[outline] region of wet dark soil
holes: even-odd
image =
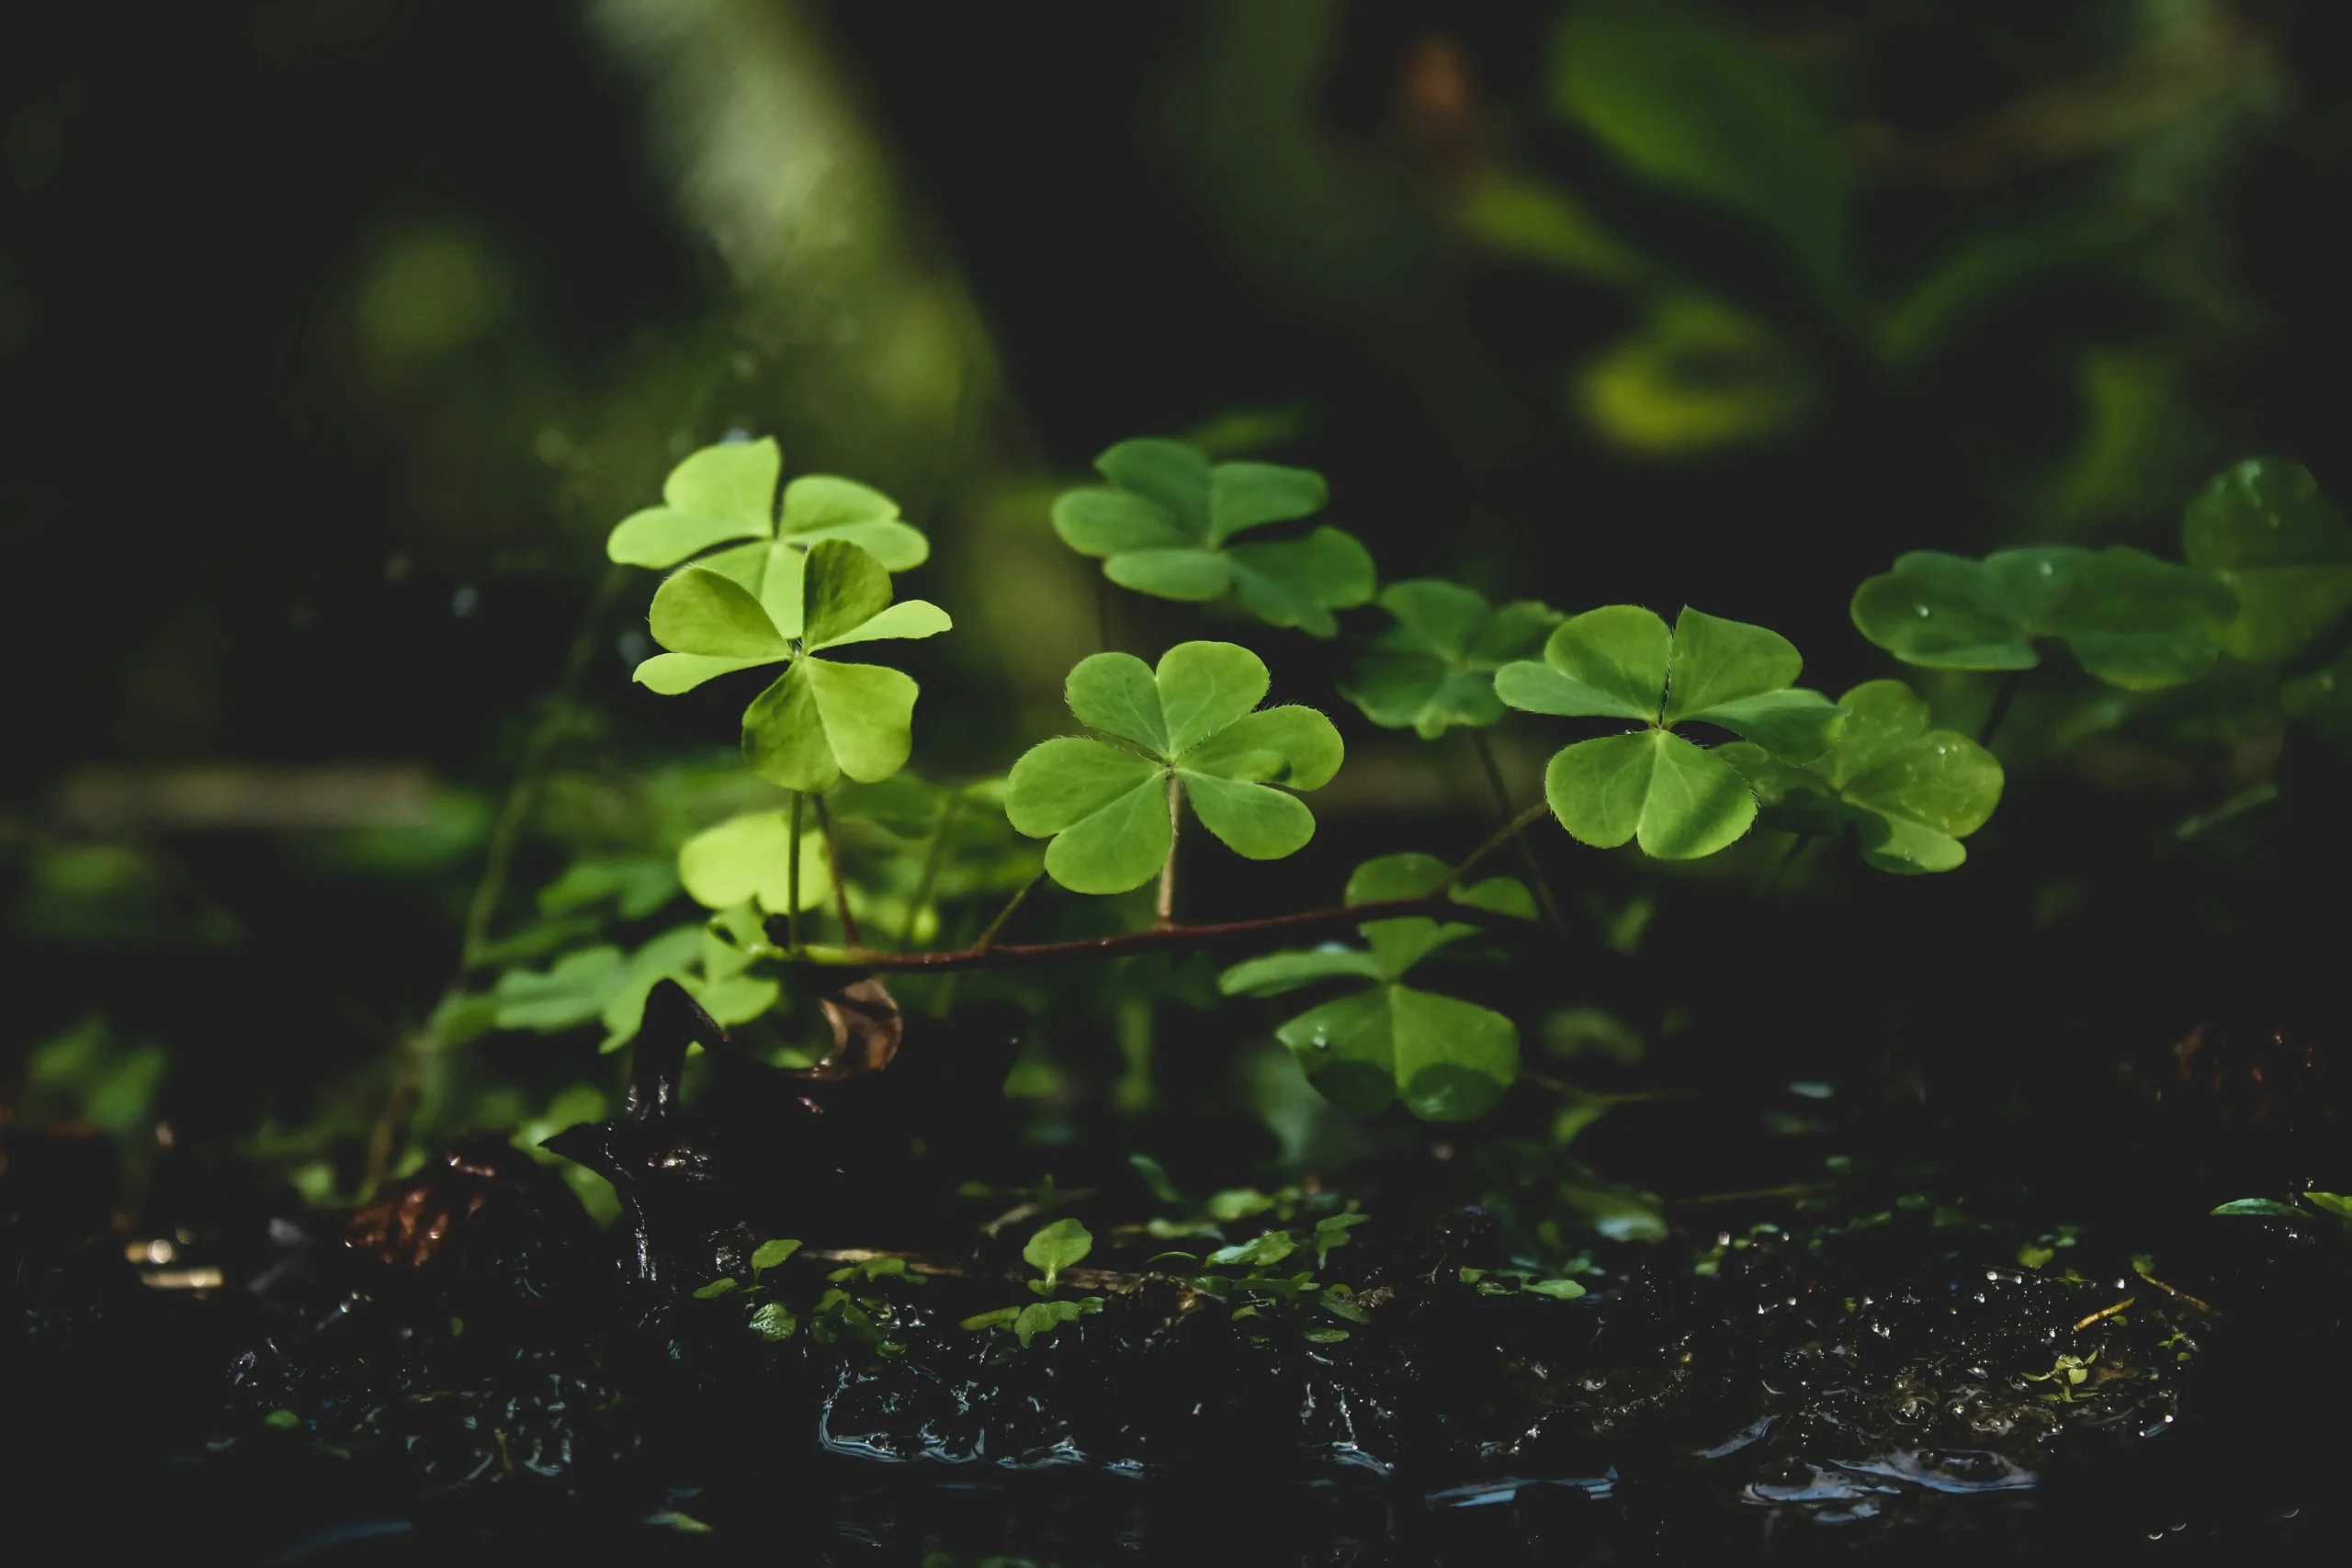
[[[2215,1217],[2190,1194],[2222,1165],[2331,1158],[2332,1120],[2310,1128],[2207,1096],[2190,1101],[2208,1154],[2195,1182],[2173,1172],[2069,1191],[2022,1146],[1987,1160],[2024,1175],[1999,1192],[1965,1164],[1880,1161],[1832,1183],[1682,1209],[1666,1240],[1588,1239],[1573,1256],[1536,1257],[1510,1210],[1419,1203],[1393,1170],[1363,1190],[1295,1192],[1213,1236],[1182,1235],[1136,1187],[925,1227],[913,1256],[822,1244],[754,1275],[751,1244],[782,1232],[728,1173],[725,1146],[670,1100],[595,1135],[643,1163],[625,1224],[600,1231],[556,1174],[492,1136],[466,1141],[356,1214],[255,1210],[166,1235],[120,1234],[41,1174],[89,1152],[79,1140],[12,1138],[0,1256],[9,1536],[116,1561],[195,1550],[223,1562],[506,1562],[548,1552],[651,1561],[759,1553],[816,1562],[1137,1562],[1215,1553],[1302,1563],[1689,1561],[1729,1557],[2150,1552],[2150,1560],[2340,1560],[2352,1359],[2352,1247],[2330,1215]],[[1081,1215],[1098,1241],[1057,1297],[1100,1305],[1033,1337],[967,1321],[1035,1300],[1021,1246],[1052,1214]],[[2160,1107],[2098,1146],[2069,1168],[2112,1171],[2154,1127],[2177,1149],[2182,1112]],[[1278,1229],[1306,1244],[1287,1258],[1216,1268],[1199,1255]],[[1315,1269],[1313,1224],[1357,1201],[1371,1217]],[[1911,1134],[1877,1111],[1882,1145]]]

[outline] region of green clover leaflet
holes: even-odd
[[[1312,838],[1315,820],[1306,806],[1285,791],[1317,789],[1336,773],[1344,755],[1340,737],[1323,714],[1303,706],[1258,707],[1271,685],[1265,664],[1247,649],[1223,642],[1194,641],[1170,648],[1155,670],[1126,653],[1097,654],[1075,665],[1065,686],[1069,706],[1081,722],[1126,744],[1071,736],[1045,741],[1023,755],[1010,773],[1005,804],[1013,828],[1032,837],[1051,837],[1044,864],[1055,881],[1076,892],[1111,895],[1140,886],[1160,870],[1173,848],[1175,800],[1182,795],[1208,831],[1247,859],[1276,859],[1294,853]]]

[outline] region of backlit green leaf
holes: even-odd
[[[911,750],[911,713],[919,690],[913,679],[886,667],[834,662],[803,655],[756,700],[744,715],[743,749],[747,761],[759,775],[787,788],[814,793],[827,789],[843,774],[865,783],[887,777],[903,765]]]
[[[1721,851],[1744,834],[1754,819],[1757,804],[1744,778],[1729,762],[1663,729],[1646,729],[1574,744],[1555,756],[1545,771],[1545,794],[1555,816],[1573,837],[1596,847],[1611,848],[1635,839],[1645,852],[1660,859],[1695,859]]]
[[[1180,602],[1201,603],[1222,598],[1233,586],[1233,569],[1228,558],[1221,554],[1189,547],[1135,551],[1114,556],[1105,562],[1104,572],[1111,581],[1134,591]]]
[[[2211,572],[2167,563],[2125,546],[2093,552],[2066,546],[2000,551],[1979,561],[1933,551],[1899,557],[1892,571],[1863,582],[1851,602],[1851,618],[1866,637],[1909,663],[1938,669],[2021,670],[2038,665],[2037,638],[2062,638],[2088,673],[2132,690],[2154,690],[2192,680],[2211,668],[2218,652],[2207,629],[2232,618],[2237,603],[2232,590]]]
[[[1344,743],[1328,717],[1311,707],[1285,705],[1246,714],[1181,757],[1187,771],[1238,781],[1279,784],[1293,789],[1310,790],[1321,787],[1335,776],[1344,759]]]
[[[1165,756],[1170,750],[1168,728],[1158,683],[1151,668],[1132,655],[1114,652],[1092,655],[1073,667],[1065,683],[1066,701],[1074,716],[1091,728],[1146,747],[1156,755]]]
[[[1212,1265],[1264,1268],[1282,1262],[1298,1250],[1298,1241],[1285,1231],[1264,1232],[1247,1242],[1219,1248],[1209,1254],[1206,1261]]]
[[[1375,723],[1387,728],[1412,728],[1425,739],[1434,739],[1453,725],[1488,726],[1500,719],[1505,706],[1496,695],[1494,671],[1508,662],[1536,658],[1559,614],[1536,602],[1521,601],[1496,608],[1469,588],[1436,578],[1389,584],[1377,601],[1398,623],[1372,641],[1340,684],[1340,692]]]
[[[566,954],[544,974],[514,969],[500,976],[495,992],[498,1008],[498,1027],[553,1033],[594,1020],[626,977],[626,963],[620,948],[603,944]]]
[[[664,485],[664,505],[636,513],[614,528],[607,544],[608,558],[618,563],[661,568],[670,567],[713,545],[732,539],[765,537],[772,530],[772,513],[782,454],[771,438],[755,442],[714,446],[692,454],[673,470]]]
[[[655,641],[673,652],[718,658],[774,660],[790,657],[791,646],[753,595],[734,581],[700,568],[687,568],[666,580],[655,594],[648,621]]]
[[[1095,467],[1115,486],[1154,502],[1168,513],[1188,539],[1197,543],[1208,543],[1214,477],[1209,460],[1197,449],[1183,443],[1158,438],[1140,438],[1119,442],[1098,457]]]
[[[1315,822],[1311,811],[1295,796],[1266,785],[1238,782],[1182,768],[1176,772],[1190,803],[1204,827],[1227,846],[1250,860],[1281,859],[1304,847],[1314,837]]]
[[[1473,1120],[1493,1107],[1518,1075],[1518,1032],[1510,1019],[1476,1005],[1396,984],[1386,984],[1312,1010],[1283,1025],[1276,1032],[1322,1094],[1346,1109],[1371,1115],[1400,1097],[1414,1114],[1427,1121]]]
[[[1370,953],[1330,943],[1321,948],[1279,953],[1230,966],[1218,978],[1219,990],[1227,996],[1273,996],[1325,980],[1336,978],[1382,979],[1382,967]]]
[[[1078,824],[1141,786],[1157,785],[1165,773],[1157,763],[1104,743],[1081,738],[1060,738],[1041,743],[1017,761],[1010,775],[1006,801],[1007,815],[1016,830],[1036,838],[1059,833]]]
[[[2139,550],[2118,546],[2098,552],[2082,565],[2073,587],[2054,611],[2051,624],[2086,671],[2111,684],[2136,691],[2162,689],[2197,679],[2212,668],[2219,651],[2207,628],[2228,623],[2236,613],[2236,596],[2211,574],[2165,562]]]
[[[1246,649],[1226,642],[1193,641],[1177,644],[1164,654],[1155,672],[1167,728],[1166,757],[1176,760],[1257,707],[1269,691],[1270,676],[1261,660]]]
[[[765,913],[782,913],[787,910],[790,862],[789,812],[782,809],[769,809],[740,815],[694,835],[679,849],[677,874],[691,897],[710,909],[729,909],[754,900]],[[799,907],[804,910],[820,906],[831,894],[820,835],[805,827],[800,850]]]
[[[826,539],[816,544],[808,554],[803,581],[803,622],[801,635],[810,649],[822,648],[868,622],[892,602],[892,589],[888,572],[870,551],[842,539]]]
[[[1369,604],[1376,588],[1376,567],[1368,550],[1351,534],[1326,525],[1300,539],[1236,545],[1223,558],[1231,562],[1233,592],[1243,605],[1270,626],[1300,628],[1320,638],[1336,635],[1337,624],[1331,611]]]
[[[1313,836],[1313,817],[1303,805],[1270,784],[1298,789],[1319,787],[1337,772],[1344,748],[1328,719],[1309,709],[1288,707],[1252,712],[1270,683],[1263,662],[1245,649],[1221,642],[1187,642],[1169,650],[1155,671],[1124,653],[1094,655],[1074,668],[1065,689],[1074,714],[1092,726],[1148,750],[1148,757],[1095,740],[1069,738],[1043,742],[1019,760],[1008,782],[1007,813],[1018,831],[1054,838],[1045,861],[1049,875],[1074,891],[1112,894],[1143,885],[1162,865],[1173,841],[1166,789],[1172,779],[1212,834],[1248,858],[1272,859],[1293,852]]]
[[[1790,641],[1764,627],[1720,618],[1687,607],[1679,613],[1672,634],[1667,692],[1661,718],[1668,725],[1705,715],[1725,705],[1779,693],[1792,685],[1802,671],[1802,658]]]
[[[1090,739],[1064,738],[1043,742],[1018,760],[1009,778],[1006,812],[1015,829],[1034,837],[1054,837],[1046,854],[1046,870],[1061,886],[1084,893],[1115,893],[1139,886],[1159,873],[1171,844],[1163,767],[1153,761]]]
[[[1839,700],[1847,717],[1836,745],[1804,769],[1777,761],[1752,745],[1726,746],[1715,753],[1746,773],[1762,801],[1768,825],[1804,833],[1834,832],[1848,825],[1856,829],[1865,862],[1879,869],[1905,874],[1951,870],[1966,860],[1962,840],[1981,828],[1999,801],[2004,781],[2000,764],[1984,747],[1957,732],[1928,728],[1928,705],[1900,681],[1883,680],[1859,685]]]
[[[1673,636],[1661,617],[1639,606],[1611,605],[1573,616],[1550,633],[1542,661],[1508,664],[1496,676],[1496,691],[1506,704],[1524,710],[1569,716],[1609,716],[1655,721],[1664,702]]]
[[[900,519],[897,503],[882,492],[853,480],[830,475],[804,475],[786,485],[778,536],[807,548],[825,538],[840,538],[865,547],[891,572],[904,571],[922,564],[930,553],[926,536]]]
[[[1083,1224],[1072,1216],[1047,1224],[1033,1235],[1023,1246],[1023,1259],[1042,1272],[1049,1288],[1057,1282],[1059,1272],[1082,1261],[1092,1250],[1093,1238]]]
[[[797,594],[788,581],[801,552],[825,538],[843,539],[865,548],[891,571],[908,570],[928,558],[929,544],[922,533],[901,520],[895,502],[872,487],[834,476],[803,475],[784,488],[781,520],[775,511],[782,456],[772,438],[755,442],[720,444],[692,454],[673,469],[664,486],[664,505],[637,513],[613,529],[606,552],[614,561],[659,568],[672,567],[717,545],[737,540],[755,541],[705,558],[703,564],[731,577],[769,604],[776,623],[787,636],[797,636]]]
[[[1337,630],[1330,611],[1368,602],[1375,585],[1372,560],[1360,543],[1338,529],[1318,528],[1304,538],[1227,547],[1227,541],[1247,530],[1309,515],[1325,505],[1329,492],[1319,474],[1256,461],[1212,466],[1201,452],[1182,443],[1146,438],[1120,443],[1099,457],[1096,466],[1112,485],[1069,491],[1056,502],[1051,516],[1057,535],[1076,551],[1103,559],[1107,578],[1132,590],[1182,602],[1205,602],[1234,594],[1260,619],[1328,637]]]
[[[1118,490],[1091,487],[1066,491],[1055,503],[1051,516],[1058,536],[1072,548],[1089,557],[1108,558],[1139,551],[1192,550],[1192,538],[1166,509],[1143,496]]]
[[[1269,524],[1303,518],[1323,509],[1329,499],[1328,486],[1321,475],[1309,469],[1243,460],[1217,465],[1211,472],[1208,543],[1218,544],[1241,532]]]
[[[1040,1302],[1022,1309],[1012,1321],[1013,1330],[1022,1347],[1026,1349],[1036,1336],[1100,1309],[1100,1298],[1086,1298],[1080,1301],[1058,1301]]]

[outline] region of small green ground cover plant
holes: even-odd
[[[2221,473],[2186,509],[2179,561],[2124,547],[2027,547],[1976,558],[1913,551],[1853,592],[1853,626],[1902,666],[1992,682],[1989,715],[1974,734],[1937,715],[1938,688],[1884,675],[1833,697],[1802,685],[1803,654],[1770,628],[1706,613],[1606,603],[1570,613],[1532,598],[1498,604],[1469,585],[1429,576],[1382,585],[1363,544],[1323,516],[1346,498],[1312,470],[1263,462],[1217,462],[1181,441],[1122,441],[1050,509],[1052,529],[1119,586],[1216,617],[1148,660],[1110,649],[1079,660],[1063,683],[1072,733],[1032,738],[1001,774],[942,784],[912,772],[922,692],[889,649],[956,630],[948,612],[897,586],[929,559],[929,543],[887,495],[845,478],[785,472],[773,441],[726,442],[686,457],[651,506],[612,530],[610,558],[657,571],[639,682],[663,696],[751,675],[740,739],[747,771],[782,794],[689,836],[673,864],[581,863],[548,892],[550,906],[644,914],[682,887],[707,913],[631,947],[596,942],[509,968],[484,1004],[498,1024],[549,1032],[599,1020],[609,1049],[631,1038],[652,984],[676,977],[725,1025],[786,1014],[838,971],[888,976],[1258,943],[1261,951],[1216,970],[1215,996],[1300,998],[1272,1028],[1315,1090],[1347,1111],[1463,1122],[1491,1113],[1524,1077],[1521,1021],[1450,990],[1442,970],[1565,933],[1553,891],[1531,855],[1521,877],[1492,874],[1491,857],[1547,821],[1577,844],[1675,863],[1712,858],[1760,829],[1803,843],[1847,840],[1868,867],[1903,876],[1951,872],[1995,812],[2008,781],[1988,743],[2020,681],[2061,652],[2096,683],[2132,694],[2208,685],[2240,704],[2248,687],[2300,722],[2347,727],[2343,652],[2319,659],[2352,606],[2352,532],[2299,464],[2256,457]],[[1284,861],[1317,835],[1310,798],[1346,766],[1341,728],[1312,703],[1270,703],[1283,635],[1351,640],[1334,694],[1373,723],[1436,743],[1465,730],[1497,794],[1497,830],[1453,859],[1402,849],[1359,863],[1334,902],[1198,927],[1180,920],[1180,867],[1204,837],[1248,862]],[[1544,770],[1540,800],[1515,799],[1486,739],[1500,724],[1573,722]],[[1007,924],[1042,886],[1105,903],[1098,935],[1050,943],[1010,941]],[[1049,1287],[1083,1250],[1043,1270],[1024,1339],[1080,1310]],[[967,940],[939,945],[951,903]]]

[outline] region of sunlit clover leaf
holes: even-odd
[[[1647,854],[1663,859],[1696,858],[1717,852],[1745,834],[1756,817],[1756,798],[1742,773],[1718,754],[1675,732],[1678,726],[1700,722],[1726,729],[1777,757],[1802,762],[1826,750],[1843,715],[1819,693],[1794,687],[1803,660],[1792,644],[1769,629],[1683,609],[1672,628],[1646,608],[1617,604],[1573,616],[1552,632],[1541,660],[1507,664],[1495,677],[1496,694],[1510,707],[1560,716],[1634,720],[1642,728],[1566,746],[1547,765],[1544,792],[1555,817],[1572,836],[1595,847],[1613,848],[1634,839]]]
[[[2224,650],[2253,661],[2276,662],[2292,659],[2352,607],[2352,530],[2304,466],[2287,459],[2257,457],[2245,460],[2216,476],[2187,508],[2183,532],[2184,555],[2189,565],[2212,570],[2237,595],[2237,614],[2212,626],[2210,635]]]
[[[1081,893],[1118,894],[1140,886],[1159,872],[1172,848],[1170,780],[1210,833],[1248,859],[1278,859],[1303,848],[1315,831],[1312,813],[1288,791],[1317,789],[1336,773],[1344,754],[1339,733],[1322,714],[1298,705],[1259,709],[1271,683],[1265,665],[1250,651],[1229,643],[1196,641],[1172,647],[1155,669],[1125,653],[1096,654],[1074,666],[1066,683],[1066,701],[1080,721],[1126,744],[1069,736],[1042,742],[1017,761],[1008,780],[1004,805],[1013,828],[1030,837],[1050,837],[1045,869],[1061,886]]]
[[[1981,671],[2025,670],[2040,664],[2039,638],[2063,639],[2086,671],[2109,683],[2136,691],[2180,684],[2209,671],[2219,653],[2206,628],[2233,616],[2236,598],[2211,572],[2168,563],[2126,546],[2094,551],[2070,547],[2040,547],[1996,553],[1980,560],[1930,550],[1899,557],[1890,572],[1865,581],[1849,605],[1854,624],[1871,641],[1906,662],[1928,668]]]
[[[1307,469],[1255,462],[1212,463],[1198,449],[1171,440],[1144,439],[1119,443],[1097,458],[1096,468],[1111,484],[1067,491],[1055,503],[1051,516],[1058,536],[1080,553],[1102,559],[1108,579],[1135,591],[1177,601],[1204,602],[1232,596],[1261,620],[1329,638],[1338,630],[1332,610],[1363,604],[1372,598],[1376,576],[1371,556],[1353,536],[1325,525],[1296,539],[1235,544],[1234,537],[1252,528],[1307,517],[1327,504],[1328,488],[1320,476]]]
[[[1370,981],[1367,988],[1311,1009],[1276,1031],[1319,1093],[1348,1110],[1373,1115],[1400,1099],[1414,1115],[1431,1121],[1470,1120],[1486,1113],[1517,1078],[1519,1033],[1510,1019],[1480,1006],[1399,983],[1414,966],[1443,946],[1478,931],[1473,924],[1413,916],[1367,921],[1358,928],[1368,944],[1363,951],[1334,944],[1267,955],[1228,968],[1218,981],[1226,995],[1275,996],[1328,979]],[[1346,888],[1350,906],[1430,895],[1445,885],[1451,869],[1432,856],[1409,853],[1382,857],[1357,866]],[[1534,915],[1533,900],[1522,884],[1500,877],[1451,892],[1454,900],[1525,919]]]
[[[893,604],[889,574],[869,550],[848,540],[823,539],[809,551],[797,604],[785,615],[727,576],[692,566],[668,579],[655,595],[649,623],[656,640],[670,650],[640,663],[635,678],[665,695],[687,691],[720,674],[788,660],[787,669],[745,710],[742,749],[755,772],[784,787],[810,792],[826,789],[842,775],[870,783],[895,773],[909,755],[916,682],[894,669],[815,659],[820,649],[881,638],[921,638],[951,628],[946,613],[922,600]]]
[[[721,543],[752,540],[705,563],[741,579],[757,595],[771,563],[797,571],[798,555],[826,538],[843,538],[865,547],[890,571],[907,571],[928,558],[925,536],[899,519],[899,508],[887,495],[854,481],[829,475],[804,475],[785,487],[780,519],[775,503],[783,460],[775,441],[767,439],[707,446],[682,460],[664,482],[663,505],[637,512],[616,526],[607,541],[608,558],[618,563],[669,568]]]
[[[1877,869],[1900,874],[1935,873],[1957,868],[1967,857],[1962,840],[1983,826],[1999,802],[2005,779],[2001,765],[1986,749],[1962,734],[1928,728],[1928,705],[1900,681],[1880,680],[1856,686],[1839,700],[1847,716],[1835,746],[1802,769],[1772,758],[1761,749],[1743,742],[1720,748],[1720,754],[1748,777],[1762,803],[1765,825],[1810,835],[1829,835],[1849,826],[1856,829],[1864,861]]]
[[[679,848],[676,876],[690,897],[709,909],[723,910],[753,901],[766,913],[786,913],[788,908],[791,864],[789,812],[773,808],[739,815],[694,835]],[[805,826],[800,843],[799,907],[804,912],[829,900],[831,889],[820,834]]]
[[[1442,579],[1420,579],[1389,584],[1376,601],[1397,623],[1371,641],[1339,689],[1374,723],[1391,728],[1412,728],[1424,739],[1435,739],[1453,725],[1491,726],[1506,712],[1494,689],[1494,671],[1510,662],[1539,657],[1545,637],[1563,616],[1534,600],[1493,606],[1474,590]]]

